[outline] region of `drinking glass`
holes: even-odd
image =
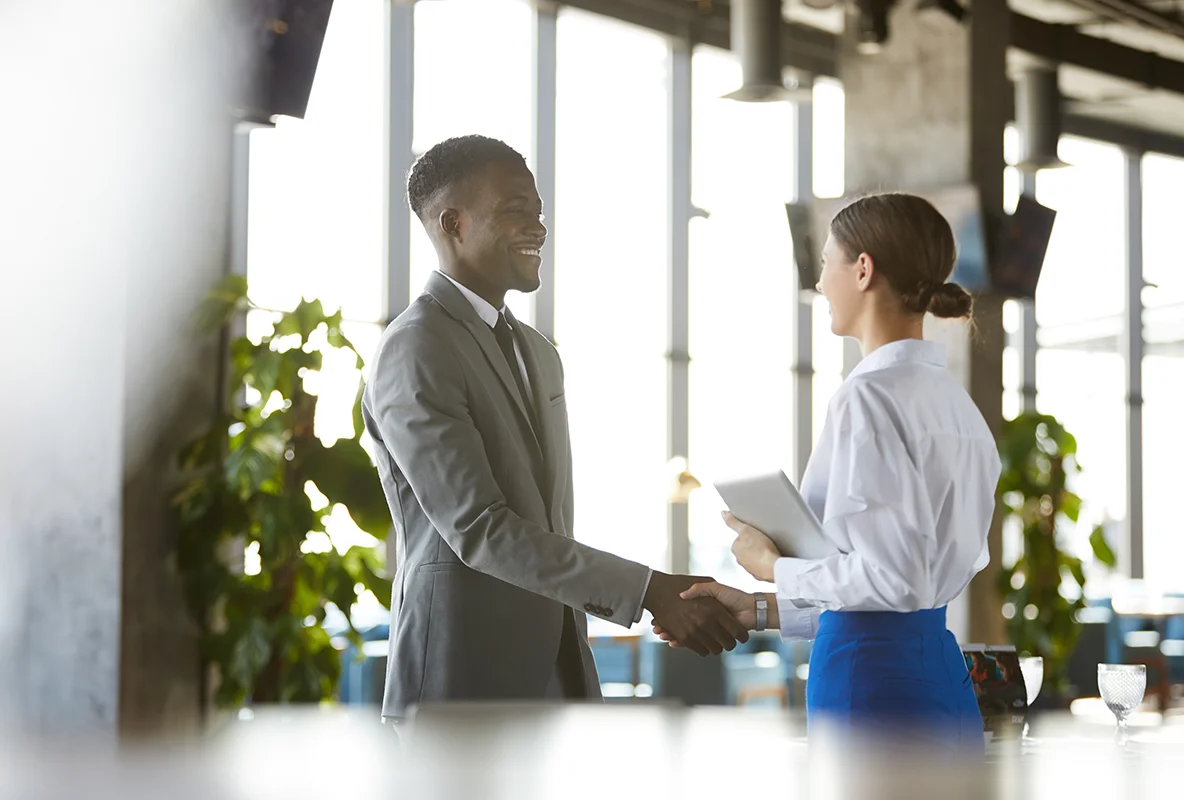
[[[1041,690],[1044,674],[1044,663],[1042,657],[1025,657],[1019,659],[1020,670],[1025,684],[1029,718],[1031,714],[1031,706]],[[1023,741],[1030,741],[1030,728],[1028,719],[1025,719],[1022,735]]]
[[[1021,673],[1025,683],[1027,698],[1027,704],[1030,706],[1039,694],[1041,689],[1044,675],[1044,663],[1042,657],[1024,657],[1019,660]]]
[[[1098,664],[1098,684],[1102,699],[1117,719],[1116,738],[1119,742],[1125,744],[1128,733],[1127,720],[1130,714],[1142,701],[1146,686],[1146,667],[1142,665],[1110,664]]]

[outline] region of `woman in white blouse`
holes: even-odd
[[[732,549],[739,563],[757,579],[776,583],[776,601],[714,583],[694,586],[683,597],[714,595],[751,629],[763,630],[765,619],[786,638],[814,638],[807,689],[807,711],[811,726],[822,718],[833,725],[905,728],[941,745],[982,749],[982,721],[962,654],[945,621],[945,607],[988,562],[986,539],[993,512],[1000,463],[991,431],[965,390],[946,370],[943,346],[922,339],[924,313],[950,318],[970,317],[971,297],[949,279],[957,254],[950,224],[925,200],[908,194],[883,194],[862,198],[838,213],[830,225],[819,289],[829,301],[834,334],[859,339],[864,357],[831,400],[823,432],[804,473],[801,492],[841,554],[818,560],[783,558],[765,535],[725,513],[725,521],[738,535]]]

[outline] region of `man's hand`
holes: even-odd
[[[696,584],[680,594],[685,600],[700,597],[714,597],[733,615],[740,624],[751,630],[755,629],[756,621],[756,603],[754,595],[716,582]],[[682,644],[659,624],[655,622],[653,629],[654,634],[675,647],[682,647]],[[769,605],[767,626],[772,629],[779,627],[778,609],[774,598]]]
[[[774,581],[774,565],[780,555],[775,545],[765,534],[753,527],[742,522],[729,512],[723,512],[724,522],[738,535],[731,549],[739,564],[751,575],[759,580],[770,582]]]
[[[644,607],[651,612],[657,624],[683,646],[702,656],[733,650],[737,641],[744,642],[748,640],[748,630],[713,597],[697,597],[685,599],[679,595],[698,583],[714,583],[710,578],[667,574],[654,571],[643,602]]]

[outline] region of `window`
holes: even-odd
[[[1143,160],[1143,202],[1144,279],[1155,286],[1144,289],[1145,356],[1143,362],[1143,428],[1144,577],[1159,590],[1184,592],[1184,573],[1178,566],[1184,562],[1184,523],[1175,505],[1175,495],[1178,490],[1179,456],[1184,449],[1184,431],[1179,422],[1180,397],[1184,396],[1184,261],[1177,243],[1180,212],[1179,187],[1184,181],[1184,160],[1150,153]]]
[[[600,16],[563,8],[557,20],[557,121],[555,243],[556,339],[565,364],[567,401],[573,450],[577,538],[586,543],[662,569],[665,565],[667,530],[666,434],[667,426],[666,362],[668,225],[666,213],[668,186],[668,46],[662,36]]]
[[[532,94],[533,11],[524,0],[451,0],[447,1],[415,3],[415,65],[413,150],[419,155],[446,138],[477,133],[500,139],[520,152],[532,168],[533,133]],[[410,276],[412,296],[416,296],[437,264],[434,249],[418,219],[412,219]],[[534,319],[532,298],[512,291],[506,303],[517,317],[530,324]]]
[[[1059,156],[1074,166],[1060,169],[1041,171],[1037,178],[1037,201],[1058,211],[1037,292],[1037,317],[1042,327],[1088,322],[1121,314],[1123,305],[1125,250],[1124,224],[1125,210],[1125,183],[1124,156],[1117,146],[1067,136],[1060,139]]]
[[[255,129],[250,140],[250,196],[248,226],[248,275],[252,298],[263,307],[292,309],[302,297],[319,298],[327,308],[341,307],[346,318],[377,322],[383,315],[381,286],[384,271],[385,179],[381,166],[384,162],[385,89],[384,0],[359,0],[336,5],[331,15],[305,120],[279,117],[274,128]]]
[[[384,0],[360,0],[336,5],[331,16],[305,119],[279,117],[274,128],[262,128],[251,132],[248,225],[248,279],[252,300],[267,309],[293,309],[302,297],[320,299],[328,311],[340,307],[349,321],[343,328],[365,359],[370,359],[377,344],[383,302],[385,187],[383,172],[385,111]],[[359,377],[353,363],[326,359],[323,372],[310,381],[310,390],[323,392],[316,422],[318,436],[331,442],[353,430],[351,412]],[[252,312],[247,331],[255,337],[270,327],[269,311]]]
[[[845,101],[842,85],[833,79],[817,78],[813,87],[812,176],[814,194],[818,197],[841,197],[845,190],[844,181]],[[824,297],[818,295],[814,300],[812,319],[812,361],[814,373],[812,383],[812,430],[815,443],[821,434],[830,400],[843,382],[844,356],[844,340],[832,333],[829,305]]]
[[[792,245],[783,203],[794,198],[794,113],[789,103],[741,103],[720,98],[741,83],[738,60],[728,52],[702,47],[694,52],[692,71],[692,172],[693,204],[710,215],[694,219],[690,232],[690,460],[694,471],[705,480],[787,466],[791,459],[793,416],[791,371],[793,346],[790,305],[796,300]],[[694,574],[708,574],[733,585],[750,586],[754,581],[737,566],[730,552],[731,534],[718,517],[723,505],[713,490],[693,493],[690,504],[691,567]]]
[[[1006,336],[1006,343],[1003,354],[1003,396],[1002,400],[1003,418],[1012,419],[1021,412],[1023,403],[1022,390],[1023,367],[1016,341],[1023,333],[1021,329],[1021,301],[1007,300],[1003,306],[1003,319]],[[1021,190],[1021,175],[1018,169],[1010,165],[1019,160],[1019,137],[1017,127],[1008,125],[1004,134],[1004,154],[1007,165],[1004,174],[1004,209],[1009,214],[1015,210]]]
[[[377,346],[383,309],[385,198],[385,3],[381,0],[358,0],[336,4],[331,15],[305,119],[278,117],[274,128],[255,129],[250,137],[247,279],[253,301],[267,309],[290,310],[304,297],[319,299],[328,311],[340,307],[347,321],[342,328],[364,359],[370,359]],[[319,398],[314,432],[327,443],[352,433],[352,411],[360,376],[353,359],[326,355],[321,373],[308,375],[305,387]],[[334,513],[326,525],[337,547],[375,543],[372,537],[359,530],[347,513]],[[262,310],[249,313],[246,333],[256,340],[270,329],[274,312]],[[370,596],[363,604],[375,608],[378,602]]]
[[[841,82],[830,78],[818,77],[813,86],[812,174],[813,192],[817,197],[832,198],[842,196],[845,190],[845,158],[844,154],[845,96]]]
[[[1041,346],[1037,354],[1037,410],[1056,416],[1077,439],[1082,472],[1074,482],[1075,491],[1082,496],[1085,505],[1075,534],[1078,554],[1088,556],[1087,534],[1097,523],[1126,517],[1126,453],[1123,357],[1118,352],[1125,268],[1124,199],[1125,176],[1124,155],[1116,146],[1062,136],[1058,154],[1073,167],[1040,172],[1036,185],[1038,201],[1058,211],[1037,293],[1036,308]]]

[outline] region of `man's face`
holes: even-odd
[[[460,235],[456,251],[465,264],[487,285],[500,292],[508,291],[533,292],[540,287],[541,250],[546,240],[547,230],[543,223],[542,205],[532,173],[522,165],[490,164],[472,181],[464,208],[460,209]]]

